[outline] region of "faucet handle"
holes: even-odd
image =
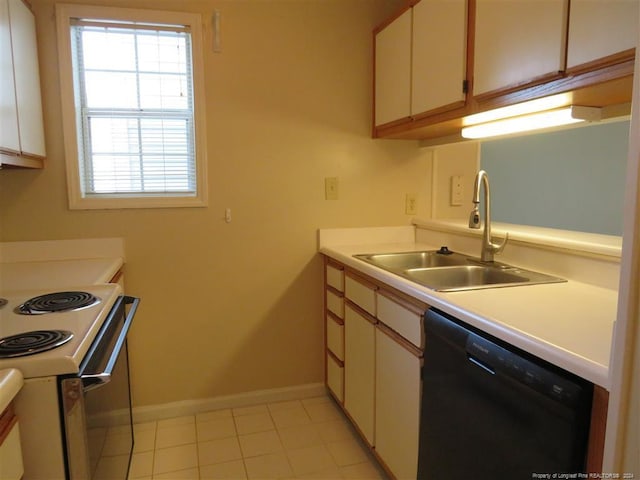
[[[500,243],[492,243],[491,246],[494,253],[501,253],[504,249],[506,245],[509,238],[509,235],[507,231],[505,234],[504,240]]]

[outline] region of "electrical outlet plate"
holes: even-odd
[[[339,195],[338,182],[338,177],[325,177],[325,200],[338,200]]]
[[[416,215],[417,211],[417,194],[413,193],[407,193],[405,196],[405,214],[410,215]]]

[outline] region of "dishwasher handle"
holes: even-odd
[[[467,354],[467,358],[471,363],[489,373],[495,376],[496,372],[489,364],[488,364],[484,362],[476,357],[468,353]]]
[[[140,299],[135,297],[123,296],[113,309],[114,315],[110,315],[106,322],[113,322],[118,320],[113,318],[120,310],[121,302],[125,305],[131,304],[132,305],[125,319],[117,339],[109,356],[109,358],[102,372],[85,374],[80,376],[83,386],[83,391],[86,392],[102,387],[111,381],[112,372],[119,357],[122,349],[125,344],[127,335],[134,317],[137,310]]]

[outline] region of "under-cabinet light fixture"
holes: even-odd
[[[461,133],[462,137],[470,139],[484,138],[549,128],[586,121],[593,121],[600,120],[601,116],[601,109],[597,107],[573,106],[565,107],[514,116],[507,118],[475,124],[462,128]],[[473,119],[471,123],[475,123]]]

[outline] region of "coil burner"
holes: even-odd
[[[67,291],[65,292],[57,292],[43,295],[32,298],[26,301],[16,309],[16,313],[27,315],[33,315],[76,310],[94,305],[101,300],[90,293],[79,291]]]
[[[9,358],[29,355],[42,352],[53,349],[64,344],[70,340],[74,336],[71,332],[63,330],[39,330],[26,332],[6,337],[0,339],[0,358]]]

